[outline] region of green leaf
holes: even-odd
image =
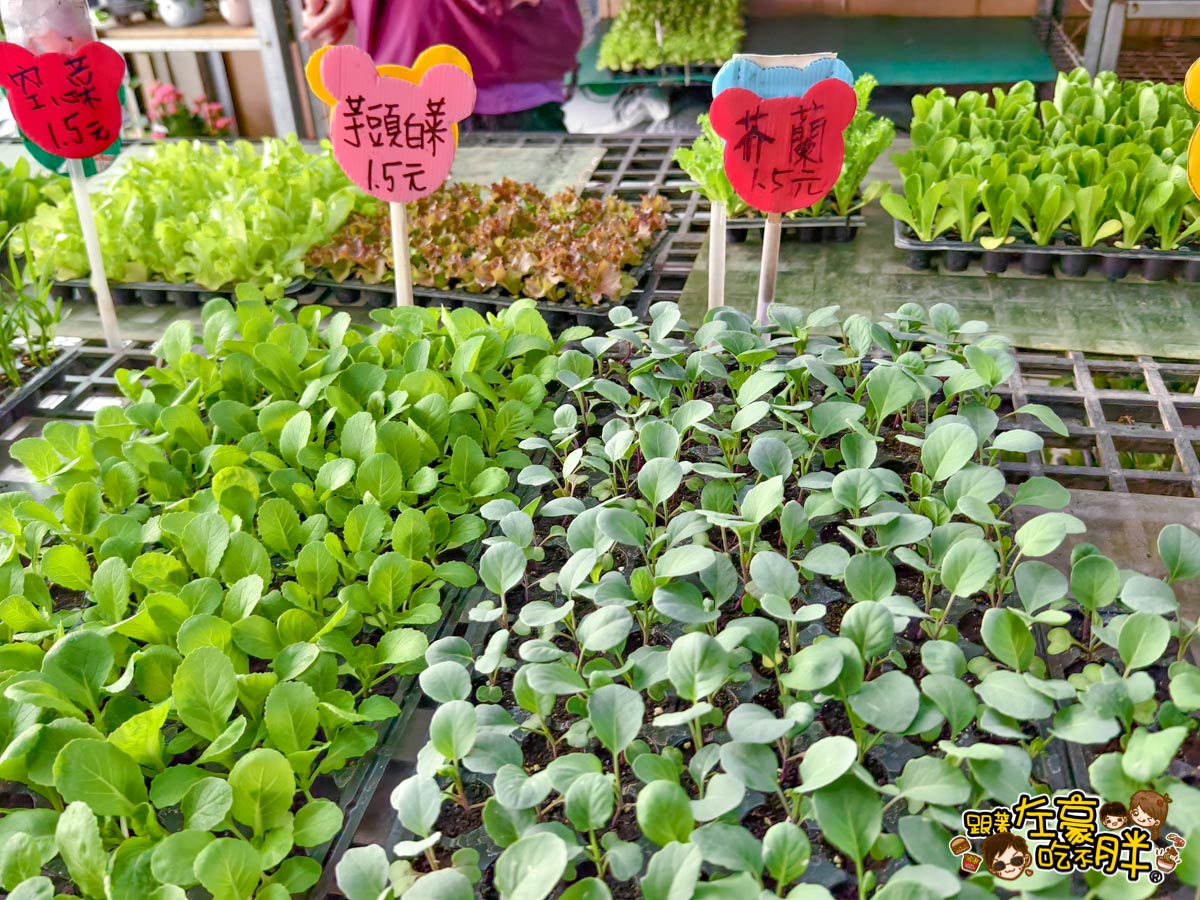
[[[967,803],[971,794],[971,787],[959,767],[951,764],[944,759],[931,756],[913,758],[907,762],[896,783],[901,795],[911,801],[954,807]]]
[[[230,772],[228,780],[234,792],[232,813],[235,820],[252,828],[255,835],[260,836],[272,829],[289,824],[291,807],[296,789],[294,774],[286,758],[276,750],[261,748],[252,751],[238,760]]]
[[[615,803],[612,775],[591,773],[583,775],[575,780],[567,791],[565,797],[565,813],[569,822],[581,834],[602,829],[612,817]]]
[[[1097,554],[1082,557],[1072,566],[1070,580],[1071,591],[1075,598],[1087,611],[1092,612],[1105,608],[1114,602],[1120,589],[1120,574],[1115,564],[1111,560]]]
[[[588,718],[595,736],[609,752],[615,754],[624,752],[636,738],[641,729],[645,713],[645,702],[639,693],[623,685],[611,684],[597,688],[587,699]]]
[[[169,703],[165,701],[127,719],[107,737],[109,742],[127,754],[138,764],[153,769],[161,769],[163,764],[162,756],[164,747],[163,729],[169,712]]]
[[[430,724],[430,741],[434,749],[444,757],[450,760],[460,760],[470,753],[475,744],[478,731],[478,726],[475,707],[469,701],[454,701],[441,705],[435,711]]]
[[[42,557],[40,569],[42,574],[51,582],[72,591],[86,591],[91,587],[92,575],[86,556],[82,551],[72,545],[60,544],[47,549]]]
[[[232,661],[223,653],[214,647],[201,647],[187,656],[176,670],[172,682],[174,703],[177,715],[184,724],[203,738],[213,742],[225,730],[237,700],[237,683]]]
[[[1200,535],[1183,525],[1171,524],[1162,529],[1157,542],[1159,554],[1167,568],[1168,583],[1200,577]]]
[[[389,885],[388,860],[386,851],[380,845],[370,845],[363,847],[356,847],[347,850],[337,864],[336,874],[338,889],[350,900],[377,900]]]
[[[502,541],[488,547],[481,558],[479,566],[480,576],[488,590],[502,598],[521,581],[525,574],[527,561],[524,551],[516,545],[506,541]]]
[[[856,604],[884,600],[892,594],[896,585],[895,571],[891,564],[882,556],[876,554],[860,553],[850,558],[844,573],[845,584]]]
[[[295,845],[306,848],[316,847],[332,839],[342,827],[344,818],[341,810],[337,804],[327,799],[319,798],[309,802],[296,813],[293,832]]]
[[[74,884],[78,885],[86,895],[93,897],[106,897],[105,881],[108,859],[103,847],[96,815],[85,802],[71,802],[59,817],[55,830],[55,841],[60,855]]]
[[[703,861],[702,853],[698,847],[688,844],[674,843],[664,847],[651,857],[646,874],[640,885],[644,900],[680,900],[694,897]]]
[[[921,686],[922,693],[933,703],[945,718],[950,729],[951,737],[955,737],[974,721],[978,706],[975,695],[971,688],[960,680],[960,676],[934,672],[922,679]]]
[[[817,791],[813,796],[813,809],[823,837],[853,859],[863,860],[880,835],[882,826],[882,807],[877,793],[854,775],[846,775],[834,784]]]
[[[655,508],[663,504],[673,496],[683,481],[683,468],[675,459],[660,458],[648,460],[639,471],[637,477],[638,488],[643,497]]]
[[[189,888],[198,884],[194,866],[197,856],[211,843],[215,840],[215,836],[207,831],[187,830],[169,835],[155,846],[151,858],[151,872],[158,881],[184,888]]]
[[[802,877],[807,870],[811,856],[811,847],[808,837],[800,827],[791,822],[777,822],[770,827],[763,838],[762,853],[762,862],[781,890]]]
[[[728,654],[716,639],[702,633],[689,633],[678,639],[667,652],[667,674],[680,697],[693,703],[703,700],[724,684],[728,676]]]
[[[778,789],[779,781],[779,770],[778,759],[773,748],[761,744],[735,741],[731,741],[720,745],[720,756],[722,767],[731,775],[752,790],[770,793]]]
[[[185,557],[193,570],[201,576],[208,577],[213,576],[217,571],[228,547],[230,539],[229,525],[221,515],[213,513],[199,515],[192,519],[184,529],[182,535],[182,545]]]
[[[1050,510],[1062,510],[1070,503],[1070,492],[1057,482],[1043,476],[1036,476],[1023,482],[1019,485],[1012,502],[1012,507],[1038,507]]]
[[[195,783],[187,792],[180,803],[180,808],[187,828],[200,831],[216,831],[225,821],[232,807],[233,799],[233,790],[229,783],[218,777],[206,777]]]
[[[843,736],[832,736],[823,738],[810,747],[801,762],[799,769],[801,782],[800,790],[806,792],[816,791],[836,782],[854,765],[858,757],[858,750],[853,739]]]
[[[657,780],[643,787],[638,796],[636,807],[637,823],[643,835],[654,844],[663,847],[674,841],[686,843],[694,828],[694,820],[687,792],[676,782]]]
[[[1053,512],[1040,515],[1026,522],[1015,534],[1014,541],[1026,557],[1044,557],[1057,549],[1069,534],[1082,534],[1087,530],[1083,522],[1073,515]]]
[[[1178,600],[1172,587],[1160,579],[1139,575],[1131,575],[1121,590],[1120,598],[1122,603],[1131,610],[1162,615],[1172,615],[1178,612],[1179,606]]]
[[[656,578],[675,579],[698,573],[712,565],[717,556],[710,548],[693,545],[683,545],[669,550],[655,563],[654,572]]]
[[[941,482],[947,480],[969,462],[978,449],[979,443],[975,432],[968,425],[952,422],[934,430],[926,439],[921,448],[921,463],[926,474],[936,482]]]
[[[1161,659],[1171,638],[1171,629],[1167,621],[1160,616],[1152,613],[1137,612],[1131,615],[1123,624],[1117,642],[1118,653],[1128,672],[1148,667]]]
[[[71,701],[88,710],[99,711],[104,688],[114,663],[114,652],[108,640],[98,631],[82,630],[69,634],[57,642],[43,658],[41,669],[43,676]]]
[[[1035,651],[1035,643],[1032,633],[1021,618],[1010,609],[994,608],[986,611],[983,618],[981,632],[984,643],[987,648],[998,661],[1020,672],[1026,671],[1032,662]]]
[[[55,786],[67,803],[79,801],[87,804],[94,813],[103,816],[130,816],[138,805],[147,801],[148,797],[145,781],[138,766],[129,756],[105,741],[93,739],[77,739],[67,744],[59,754],[54,764]]]
[[[999,569],[999,560],[991,544],[978,538],[966,538],[955,543],[946,554],[943,560],[941,572],[942,582],[952,597],[968,598],[983,590]]]
[[[285,755],[308,750],[314,741],[319,722],[318,712],[319,700],[312,688],[304,682],[289,681],[280,683],[270,690],[265,703],[264,722],[272,745]]]
[[[1032,690],[1021,675],[1004,670],[995,670],[986,676],[975,689],[981,700],[990,707],[1003,715],[1023,721],[1048,718],[1054,711],[1053,703],[1041,694]]]
[[[920,705],[920,693],[909,675],[893,670],[863,684],[856,694],[850,697],[850,707],[862,720],[883,732],[903,733],[915,719]]]
[[[759,524],[775,513],[783,503],[783,477],[775,476],[756,485],[750,489],[742,500],[740,506],[742,517],[748,522]]]
[[[1188,733],[1188,728],[1184,726],[1176,726],[1152,733],[1143,727],[1137,728],[1130,737],[1122,761],[1122,767],[1126,776],[1135,781],[1149,783],[1162,775],[1175,757]]]
[[[404,893],[404,900],[472,900],[474,893],[471,883],[467,876],[457,869],[443,869],[427,873],[420,877],[415,884]]]
[[[201,885],[212,894],[214,900],[247,900],[254,892],[260,880],[262,868],[258,852],[248,842],[232,838],[221,838],[215,840],[202,850],[195,859],[194,868],[195,876]]]
[[[495,871],[495,884],[504,900],[545,900],[558,885],[568,863],[567,848],[558,836],[547,832],[541,832],[524,837],[506,849],[497,860]]]

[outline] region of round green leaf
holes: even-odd
[[[894,636],[894,619],[890,612],[882,603],[858,600],[844,615],[841,624],[839,635],[852,641],[859,649],[865,659],[874,659],[884,656],[890,650]],[[887,593],[891,593],[895,579],[893,573],[892,580],[893,584]],[[890,572],[892,567],[884,562]],[[849,584],[849,568],[846,575]]]
[[[296,789],[294,773],[286,758],[276,750],[260,748],[237,760],[227,779],[234,792],[232,814],[237,821],[252,828],[255,835],[261,836],[269,830],[281,827],[289,822],[291,808]]]
[[[941,574],[943,584],[953,597],[968,598],[984,589],[999,567],[999,561],[995,551],[991,544],[978,538],[966,538],[955,543],[946,554],[943,560]]]
[[[544,900],[558,886],[568,861],[567,849],[559,837],[551,833],[541,832],[524,837],[506,849],[496,862],[495,877],[496,886],[506,900]]]
[[[1169,582],[1173,584],[1177,581],[1200,577],[1200,536],[1190,529],[1180,524],[1173,524],[1165,527],[1160,533],[1157,544],[1159,553],[1167,569]]]
[[[993,608],[986,611],[983,618],[981,630],[983,640],[986,647],[999,662],[1021,672],[1028,668],[1034,656],[1035,646],[1033,635],[1022,619],[1013,611],[1001,608]]]
[[[915,719],[920,706],[920,694],[910,676],[894,670],[882,674],[873,680],[863,683],[857,693],[850,697],[851,709],[864,721],[881,731],[893,733],[903,733]]]
[[[1117,642],[1118,653],[1128,672],[1145,668],[1160,660],[1165,652],[1171,636],[1170,626],[1164,618],[1152,613],[1137,612],[1124,621]]]
[[[921,449],[921,464],[926,474],[936,482],[945,481],[965,466],[975,454],[979,446],[978,439],[974,431],[967,425],[953,422],[936,429],[928,435]]]
[[[581,776],[572,783],[565,796],[565,812],[568,820],[577,831],[584,833],[601,830],[612,817],[615,803],[615,798],[612,777],[606,774],[589,773]]]
[[[853,739],[843,736],[829,736],[821,739],[806,751],[799,768],[801,783],[800,789],[805,792],[815,791],[832,784],[848,772],[857,760],[858,752],[857,747]]]
[[[636,811],[638,824],[644,836],[658,846],[663,847],[675,841],[685,844],[694,828],[694,820],[687,793],[679,784],[671,781],[656,780],[642,788],[637,800]]]
[[[332,839],[343,826],[343,813],[337,804],[327,799],[319,798],[306,804],[295,814],[294,829],[294,841],[297,846],[306,848],[318,846]]]
[[[435,750],[448,760],[459,760],[469,754],[475,743],[478,727],[475,707],[469,701],[454,701],[440,705],[434,713],[430,725],[430,740]]]

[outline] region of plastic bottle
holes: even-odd
[[[81,45],[96,39],[86,0],[0,0],[0,18],[3,22],[6,40],[23,46],[34,53],[72,53]]]

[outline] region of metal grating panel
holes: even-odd
[[[1005,461],[1002,466],[1012,482],[1036,475],[1048,475],[1069,488],[1148,494],[1200,497],[1200,463],[1196,457],[1200,441],[1200,398],[1197,394],[1200,365],[1157,361],[1147,356],[1128,359],[1087,356],[1079,352],[1052,354],[1018,352],[1018,366],[1007,388],[1010,410],[1031,402],[1050,406],[1063,420],[1070,435],[1060,437],[1031,418],[1022,424],[1041,434],[1047,444],[1041,454],[1026,454],[1025,461]]]

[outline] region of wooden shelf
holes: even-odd
[[[209,52],[259,51],[261,47],[260,38],[254,26],[234,28],[217,15],[210,15],[205,22],[194,26],[177,28],[168,26],[158,21],[148,21],[131,25],[105,28],[100,33],[101,40],[119,52],[168,52],[172,51]]]

